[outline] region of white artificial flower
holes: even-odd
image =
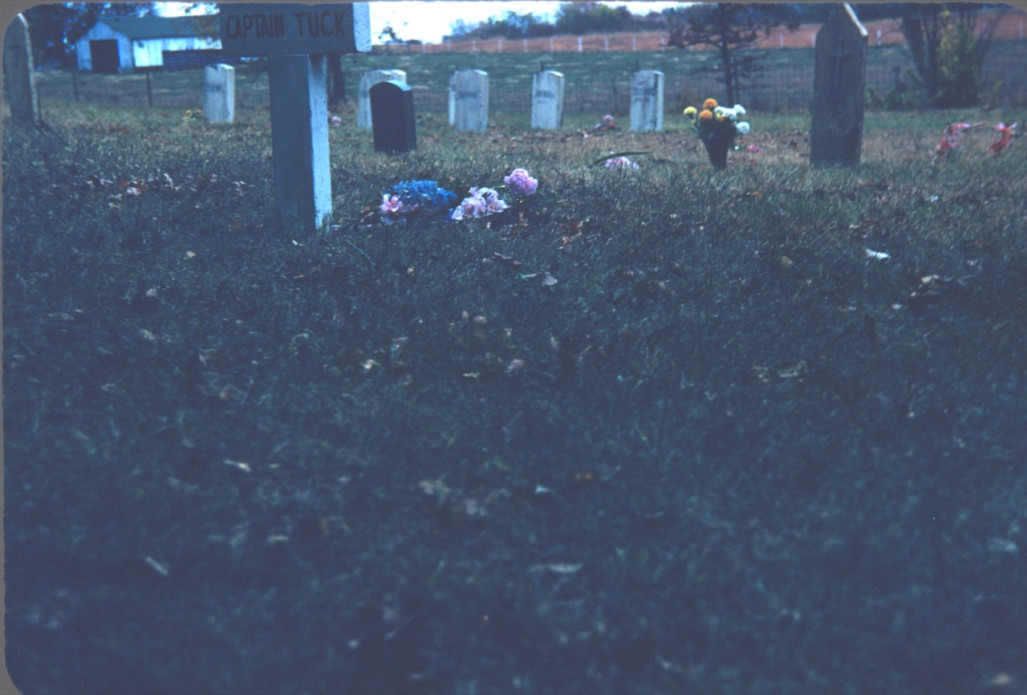
[[[714,108],[714,114],[717,116],[724,116],[729,115],[728,112],[729,110],[722,106],[718,106]]]
[[[736,124],[736,128],[739,133],[743,135],[750,133],[750,124],[744,121]]]
[[[744,107],[737,103],[734,107],[734,111],[736,115],[740,117],[746,115],[746,111]]]

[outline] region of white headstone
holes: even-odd
[[[533,75],[532,98],[531,127],[539,129],[560,129],[563,124],[563,112],[565,79],[562,73],[554,71],[542,71]]]
[[[10,106],[12,124],[16,126],[35,126],[41,123],[35,83],[35,77],[27,19],[18,13],[5,32],[3,51],[3,79],[4,99]]]
[[[629,130],[634,131],[647,132],[652,131],[661,132],[663,125],[664,95],[664,73],[656,70],[641,70],[633,73],[631,77],[630,88],[631,96]]]
[[[488,74],[481,70],[463,70],[454,72],[451,80],[450,97],[453,114],[453,126],[456,131],[471,132],[486,132],[488,122],[489,88]]]
[[[357,127],[363,129],[373,129],[369,91],[372,86],[380,82],[391,81],[406,82],[407,76],[405,71],[396,69],[390,70],[369,70],[362,73],[360,80],[357,99]]]
[[[205,118],[208,123],[233,123],[235,106],[235,72],[232,66],[226,64],[206,65],[204,72],[204,104],[203,109]]]

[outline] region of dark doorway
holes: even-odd
[[[118,44],[116,40],[112,39],[106,40],[92,40],[89,42],[92,61],[92,70],[96,73],[112,74],[117,73],[119,68],[118,49]]]

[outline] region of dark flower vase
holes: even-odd
[[[712,132],[705,135],[702,139],[712,165],[718,169],[726,169],[727,165],[727,154],[733,143],[733,138],[723,133]]]

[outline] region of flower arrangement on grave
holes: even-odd
[[[950,158],[954,151],[959,145],[964,131],[980,126],[983,122],[973,123],[958,122],[949,124],[945,128],[942,136],[936,147],[936,157],[940,159]]]
[[[624,156],[616,156],[606,159],[606,160],[603,166],[608,169],[627,170],[638,169],[639,165],[628,157]]]
[[[594,129],[597,132],[605,132],[618,130],[618,126],[616,124],[612,115],[606,114],[599,123],[595,124]]]
[[[1018,124],[1014,123],[1008,126],[1001,122],[993,128],[997,131],[989,150],[989,152],[997,156],[1003,151],[1010,146],[1016,134],[1014,132]]]
[[[538,180],[530,175],[526,169],[516,168],[505,177],[503,185],[499,187],[508,195],[510,201],[503,198],[503,193],[495,188],[487,187],[474,187],[469,190],[469,195],[450,213],[450,219],[456,221],[486,217],[525,204],[528,198],[536,194],[538,187]]]
[[[726,168],[728,150],[734,146],[736,138],[749,132],[750,126],[749,122],[738,120],[746,115],[746,109],[739,104],[731,108],[720,106],[713,98],[706,99],[701,110],[691,106],[685,108],[683,114],[690,119],[706,149],[712,164],[717,168]]]
[[[456,194],[439,186],[435,180],[411,180],[399,182],[383,192],[379,212],[379,218],[383,223],[388,224],[414,219],[426,219],[445,216],[457,198]]]
[[[184,116],[182,120],[187,122],[195,120],[203,120],[203,113],[202,109],[187,109]]]

